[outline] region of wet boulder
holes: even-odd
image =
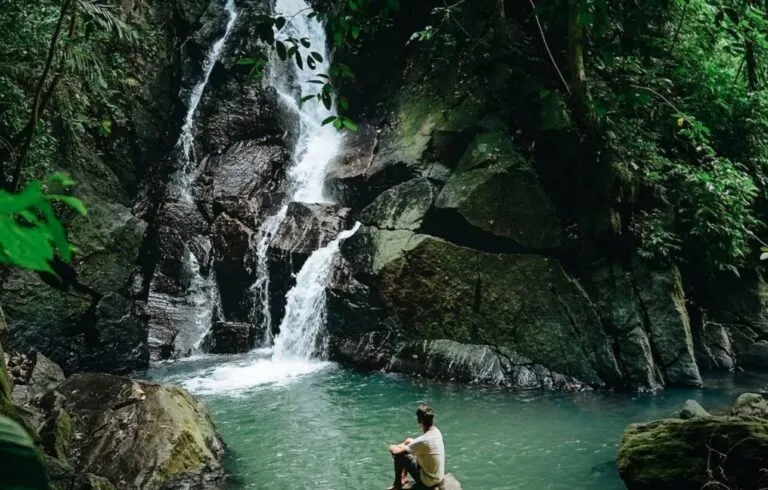
[[[209,488],[217,484],[223,476],[221,461],[223,446],[206,409],[183,389],[153,384],[105,374],[76,374],[60,386],[59,390],[66,400],[64,406],[71,418],[73,434],[70,462],[76,472],[82,474],[91,473],[112,481],[118,489]]]
[[[234,354],[247,353],[255,347],[255,329],[249,324],[245,323],[216,321],[203,344],[206,352],[217,354]]]
[[[248,262],[251,258],[251,247],[256,235],[255,231],[239,220],[232,217],[225,213],[221,213],[215,220],[212,227],[212,237],[214,249],[216,251],[213,265],[220,294],[223,313],[225,317],[240,321],[247,320],[249,312],[248,295],[249,288],[253,281]]]
[[[368,206],[362,211],[359,220],[365,225],[383,229],[417,230],[421,227],[425,216],[433,204],[436,194],[436,187],[427,178],[417,178],[391,188],[381,194]]]
[[[213,216],[225,211],[243,221],[250,227],[258,227],[261,221],[266,218],[273,205],[272,195],[284,191],[284,171],[289,165],[291,156],[282,142],[270,140],[247,140],[235,143],[222,154],[210,156],[206,164],[206,176],[210,181]],[[249,204],[252,209],[247,209],[245,203]]]

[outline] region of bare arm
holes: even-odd
[[[404,444],[401,444],[397,445],[393,445],[389,446],[389,450],[392,455],[398,455],[402,454],[406,452],[406,445]]]

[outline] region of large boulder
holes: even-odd
[[[765,456],[768,452],[768,405],[761,395],[746,394],[741,396],[734,406],[729,416],[707,416],[703,414],[686,420],[668,419],[642,424],[633,424],[627,428],[621,440],[618,458],[619,472],[629,490],[699,490],[703,488],[732,488],[755,489],[764,487]]]
[[[701,380],[693,352],[693,339],[679,272],[674,268],[653,268],[637,260],[632,264],[602,263],[597,265],[586,286],[610,334],[616,339],[615,349],[622,366],[627,385],[632,388],[659,388],[666,385],[700,385]]]
[[[222,212],[227,212],[246,223],[249,227],[257,227],[274,207],[274,194],[282,195],[284,188],[284,171],[288,167],[291,156],[282,142],[269,139],[240,141],[232,145],[222,154],[208,157],[204,163],[206,171],[202,178],[209,181],[210,200],[212,204],[212,216]]]
[[[342,245],[343,255],[348,258],[353,277],[364,277],[379,298],[371,304],[382,308],[377,322],[355,328],[388,331],[405,340],[452,340],[460,343],[490,346],[495,349],[504,349],[557,373],[574,378],[590,386],[615,386],[622,378],[607,334],[603,331],[600,320],[588,297],[578,284],[567,275],[556,260],[536,255],[515,255],[483,253],[426,235],[405,231],[364,229]],[[338,338],[355,339],[366,332],[346,330],[347,325],[332,322],[341,315],[332,310],[350,302],[331,300],[329,304],[329,333]],[[348,289],[350,282],[336,282],[330,294],[339,298],[349,298]]]
[[[425,216],[433,204],[436,194],[435,186],[426,178],[417,178],[391,188],[381,194],[368,206],[361,212],[359,220],[365,225],[383,229],[398,230],[418,230],[422,226]]]
[[[234,354],[247,353],[255,347],[255,330],[250,324],[244,323],[218,321],[214,323],[212,328],[204,342],[203,347],[206,352],[217,354]]]
[[[547,249],[559,246],[562,232],[560,222],[553,205],[538,182],[533,169],[516,150],[513,141],[502,132],[489,132],[477,136],[458,164],[454,172],[445,184],[435,203],[436,210],[445,212],[443,221],[456,221],[456,216],[471,227],[494,236],[508,238],[520,246],[529,249]]]
[[[65,399],[64,409],[70,415],[74,436],[70,447],[72,467],[79,473],[92,473],[111,480],[118,489],[211,488],[224,476],[221,461],[223,445],[205,408],[183,389],[159,385],[103,374],[75,374],[58,388]]]
[[[221,298],[222,313],[228,318],[239,321],[248,320],[249,311],[248,294],[249,288],[253,281],[252,275],[247,263],[251,256],[251,249],[256,233],[242,222],[223,212],[215,220],[212,227],[212,237],[214,249],[216,251],[213,265]]]

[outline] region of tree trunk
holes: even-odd
[[[584,27],[581,21],[581,11],[584,6],[583,0],[578,0],[569,2],[569,30],[568,34],[570,85],[574,104],[573,105],[576,117],[582,124],[586,122],[588,100],[586,74],[584,56]]]
[[[12,177],[9,183],[3,174],[1,179],[6,187],[9,187],[11,191],[16,191],[20,183],[20,175],[23,164],[28,154],[42,113],[50,100],[50,95],[59,81],[60,77],[55,77],[49,90],[45,90],[46,82],[54,63],[56,53],[62,33],[64,22],[72,6],[70,16],[71,21],[70,30],[72,30],[75,21],[76,7],[71,0],[65,0],[61,8],[59,16],[49,48],[44,68],[36,87],[32,110],[29,121],[23,130],[12,140],[14,145],[21,139],[21,147],[16,159]]]

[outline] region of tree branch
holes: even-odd
[[[550,60],[556,71],[565,89],[569,96],[571,95],[571,91],[569,86],[564,77],[550,49],[542,26],[537,13],[536,12],[536,7],[533,0],[529,0],[532,10],[533,16],[537,25],[542,41],[547,52]]]

